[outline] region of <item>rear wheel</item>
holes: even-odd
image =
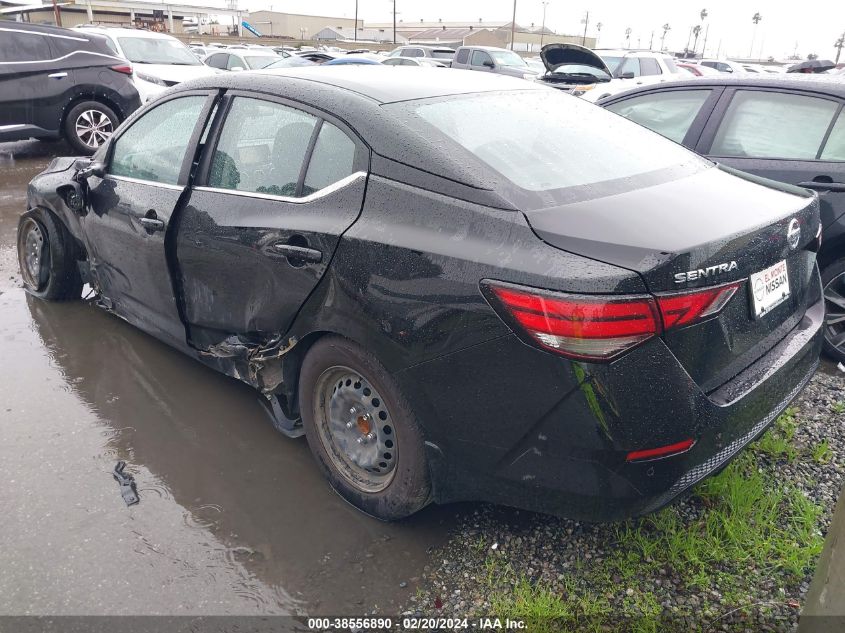
[[[46,300],[70,300],[80,298],[82,283],[74,252],[74,245],[71,237],[63,225],[47,211],[35,210],[23,215],[19,221],[17,242],[19,266],[25,288],[29,293]]]
[[[375,357],[350,341],[337,336],[330,336],[319,340],[308,352],[302,366],[299,389],[300,408],[309,447],[335,490],[345,499],[366,513],[384,520],[402,519],[424,507],[429,502],[430,488],[422,434],[414,415],[395,382]]]
[[[65,120],[65,136],[74,149],[84,154],[93,154],[113,133],[119,125],[119,119],[113,110],[103,104],[93,101],[85,101],[78,104],[71,109]]]
[[[825,304],[825,338],[824,349],[827,355],[836,361],[845,362],[845,259],[840,259],[825,268],[822,274],[822,279]]]

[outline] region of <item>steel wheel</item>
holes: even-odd
[[[48,280],[50,267],[50,254],[49,247],[46,237],[40,225],[33,218],[25,218],[22,223],[19,234],[18,252],[21,273],[27,286],[33,289],[41,289]]]
[[[112,122],[106,114],[98,110],[89,109],[91,110],[85,110],[78,115],[75,124],[75,130],[78,138],[88,147],[92,149],[97,149],[110,137],[114,130]]]
[[[398,453],[397,441],[389,413],[381,396],[366,379],[350,368],[336,365],[324,371],[317,380],[314,416],[319,438],[334,467],[351,485],[362,492],[373,493],[384,490],[391,482],[395,475]]]
[[[825,307],[826,311],[825,318],[825,337],[830,345],[839,351],[845,353],[845,271],[829,280],[824,289]]]

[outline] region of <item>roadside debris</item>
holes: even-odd
[[[844,366],[842,362],[838,362],[837,367],[841,372],[845,372],[845,364]]]
[[[127,506],[130,506],[139,503],[140,500],[138,496],[134,479],[132,475],[123,472],[126,465],[126,461],[120,460],[117,463],[112,473],[114,478],[119,484],[121,494]]]

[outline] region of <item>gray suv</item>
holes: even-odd
[[[538,78],[538,73],[530,68],[524,60],[517,53],[503,48],[480,46],[462,46],[457,49],[451,67],[454,68],[496,73],[528,79],[534,79]]]

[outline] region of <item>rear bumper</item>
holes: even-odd
[[[401,372],[399,379],[419,396],[420,419],[424,422],[436,501],[441,502],[471,499],[487,501],[589,521],[615,520],[655,511],[725,464],[750,442],[761,435],[800,392],[815,372],[822,344],[823,300],[808,309],[799,324],[778,344],[746,370],[710,395],[700,390],[659,338],[607,366],[572,363],[529,347],[510,336]],[[624,456],[631,450],[668,445],[692,437],[697,443],[685,454],[652,461],[627,463]]]

